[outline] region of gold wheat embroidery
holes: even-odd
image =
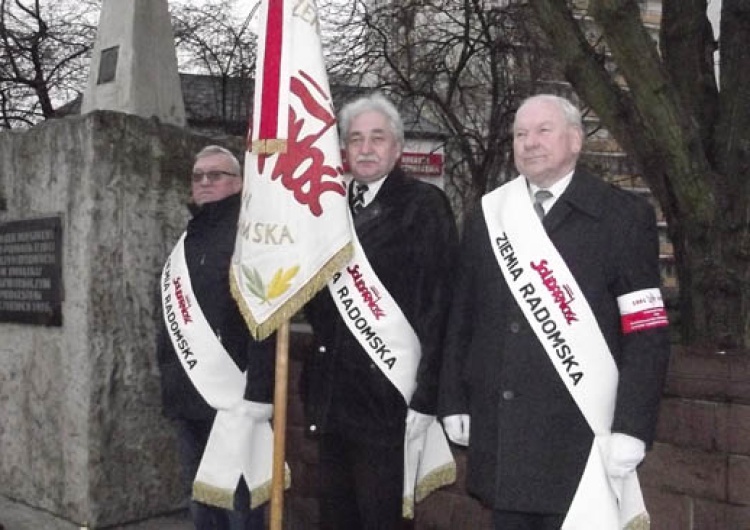
[[[257,269],[243,265],[242,270],[245,280],[245,284],[248,291],[254,296],[259,299],[261,303],[270,304],[272,300],[281,296],[291,287],[291,282],[298,272],[300,267],[296,265],[287,270],[280,268],[276,271],[267,286]]]

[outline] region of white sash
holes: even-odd
[[[452,484],[456,481],[456,465],[445,434],[440,423],[435,419],[422,435],[411,440],[405,438],[404,455],[404,479],[402,512],[404,517],[410,519],[414,519],[415,504],[421,501],[438,488]]]
[[[416,376],[421,356],[421,346],[417,335],[396,302],[374,272],[363,250],[354,230],[352,230],[353,257],[343,269],[335,274],[328,285],[332,297],[347,327],[376,365],[399,391],[408,405],[416,386]],[[423,436],[411,440],[405,439],[404,455],[405,463],[403,499],[403,515],[408,518],[413,518],[415,501],[420,501],[437,488],[455,482],[455,463],[443,430],[435,418]]]
[[[243,401],[247,377],[236,365],[214,333],[205,317],[193,292],[184,252],[184,233],[175,246],[163,269],[161,280],[163,316],[171,341],[185,371],[196,388],[210,406],[218,411],[193,486],[193,498],[198,501],[232,510],[235,492],[241,476],[244,476],[251,493],[251,507],[259,506],[269,499],[272,471],[273,433],[269,422],[257,422],[238,412]]]
[[[376,365],[399,391],[408,405],[415,388],[417,370],[421,356],[421,347],[417,336],[407,319],[391,295],[380,281],[370,265],[356,236],[353,231],[354,256],[343,269],[334,274],[328,286],[335,303],[346,325]]]
[[[610,482],[604,464],[614,410],[618,377],[618,371],[595,317],[576,280],[550,240],[532,207],[525,178],[519,177],[482,198],[483,210],[493,250],[510,290],[541,343],[562,380],[595,434],[586,467],[561,529],[570,530],[647,529],[649,524],[636,472],[631,473],[622,484]]]

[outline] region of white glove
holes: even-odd
[[[273,404],[243,400],[243,401],[230,410],[234,413],[244,416],[249,417],[256,422],[268,421],[272,417],[273,411]]]
[[[467,414],[458,414],[445,417],[442,420],[445,432],[449,439],[455,444],[463,446],[468,446],[469,442],[470,428],[470,416]]]
[[[415,439],[425,432],[426,432],[432,421],[434,420],[435,416],[423,414],[412,409],[409,407],[406,418],[406,434],[407,440]]]
[[[613,479],[621,479],[636,469],[645,456],[645,443],[639,439],[622,433],[612,433],[609,442],[606,463],[606,469],[609,476]]]

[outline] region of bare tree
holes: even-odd
[[[80,0],[76,2],[42,2],[38,0],[0,0],[0,128],[6,129],[30,126],[42,120],[54,117],[56,106],[75,97],[85,85],[89,53],[95,36],[98,5],[94,0]]]
[[[212,0],[207,2],[189,3],[174,2],[171,10],[180,70],[205,74],[220,78],[225,77],[248,77],[254,68],[257,45],[255,34],[250,30],[249,24],[256,7],[252,7],[245,17],[235,15],[234,0]]]
[[[706,12],[707,0],[667,0],[663,1],[659,49],[642,22],[638,0],[589,0],[587,12],[576,12],[569,3],[555,0],[528,0],[556,55],[569,82],[581,98],[593,108],[602,121],[636,162],[664,211],[675,252],[680,291],[681,333],[685,343],[710,345],[721,348],[750,347],[750,163],[750,52],[750,3],[744,0],[722,0],[720,41],[714,37]],[[585,14],[596,22],[613,64],[627,86],[616,83],[582,29],[581,16]],[[717,85],[713,57],[718,44],[722,72]]]
[[[198,5],[176,3],[171,7],[180,72],[209,76],[211,82],[213,99],[210,109],[215,109],[217,127],[227,133],[237,133],[235,124],[238,109],[247,108],[251,99],[257,47],[257,38],[250,28],[250,21],[258,6],[258,1],[244,17],[235,15],[234,0],[215,0]],[[246,129],[246,121],[242,128],[242,135]]]
[[[43,120],[56,117],[58,108],[81,96],[86,86],[91,51],[95,40],[101,1],[93,0],[62,0],[58,2],[35,0],[0,0],[0,128],[27,128]],[[233,0],[210,0],[199,4],[176,0],[170,3],[180,71],[207,75],[215,78],[221,86],[218,108],[224,110],[224,119],[239,104],[231,98],[243,97],[249,90],[233,90],[239,84],[249,84],[255,64],[256,39],[248,27],[250,16],[237,16]]]
[[[512,10],[488,7],[482,0],[406,0],[399,2],[375,2],[359,0],[349,5],[347,12],[339,11],[338,32],[333,34],[329,60],[332,78],[353,84],[379,88],[416,111],[419,117],[436,122],[447,135],[446,150],[450,164],[446,169],[446,176],[459,196],[462,210],[470,208],[483,193],[495,187],[511,176],[510,149],[512,117],[520,97],[532,90],[531,84],[540,78],[531,75],[537,56],[523,20],[518,18]]]

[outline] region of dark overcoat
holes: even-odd
[[[462,242],[461,261],[447,334],[441,385],[440,416],[469,413],[471,418],[467,487],[485,503],[496,509],[529,512],[566,513],[581,477],[593,439],[591,431],[508,288],[494,254],[481,208],[477,208],[467,221]],[[660,286],[657,227],[654,212],[645,199],[579,170],[542,222],[546,232],[575,277],[587,299],[620,372],[612,431],[629,434],[651,445],[669,356],[669,341],[666,327],[623,335],[617,297],[632,292]]]
[[[450,275],[458,246],[458,237],[454,217],[445,194],[437,187],[406,176],[398,167],[390,173],[375,197],[354,219],[357,236],[373,270],[395,300],[418,336],[422,351],[417,377],[417,385],[410,404],[416,411],[435,415],[442,345],[453,279]],[[317,347],[304,364],[302,387],[310,433],[335,432],[386,444],[400,443],[403,439],[407,405],[399,392],[378,368],[348,329],[325,287],[306,307],[306,315],[314,330]]]
[[[229,280],[230,263],[234,250],[241,199],[239,192],[222,200],[191,208],[193,215],[188,223],[185,241],[185,257],[194,293],[200,308],[214,332],[239,369],[246,371],[247,383],[245,394],[247,401],[272,402],[274,379],[275,336],[260,342],[254,340],[230,291]],[[163,410],[167,417],[191,420],[212,420],[215,412],[197,390],[186,373],[174,349],[162,319],[159,328],[157,355],[161,376]]]

